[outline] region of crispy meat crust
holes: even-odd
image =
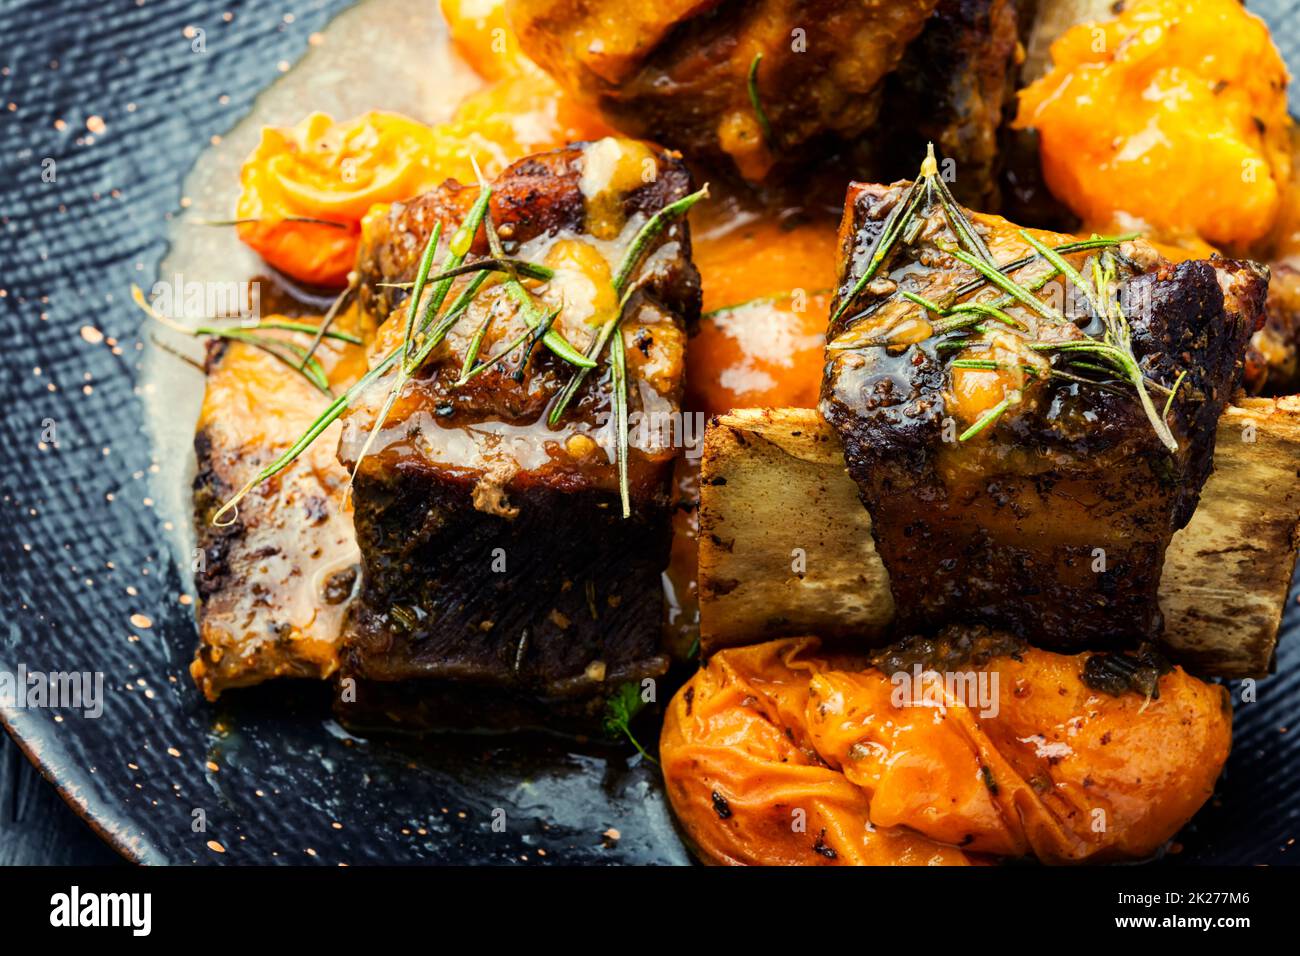
[[[433,694],[444,680],[500,692],[502,701],[548,699],[582,703],[625,680],[664,673],[661,575],[670,545],[669,490],[673,451],[634,446],[629,460],[633,516],[621,518],[614,463],[599,450],[577,463],[562,452],[573,436],[595,436],[610,408],[608,368],[594,370],[559,428],[547,429],[544,414],[572,370],[540,346],[517,380],[509,363],[456,389],[464,341],[449,339],[408,386],[388,420],[386,433],[359,468],[354,488],[355,521],[364,567],[362,588],[347,623],[343,669],[368,694],[380,683],[417,679]],[[631,409],[679,410],[685,329],[699,317],[699,278],[689,258],[689,227],[679,220],[664,231],[642,261],[642,285],[625,312]],[[493,186],[492,215],[509,247],[588,237],[592,211],[581,187],[586,144],[532,157],[507,169]],[[360,259],[364,307],[379,314],[396,307],[401,317],[405,292],[375,285],[409,279],[435,220],[450,234],[476,197],[476,190],[452,183],[392,210],[367,238]],[[690,191],[689,177],[676,154],[657,153],[658,175],[617,197],[626,235],[637,223]],[[349,468],[386,392],[380,387],[348,415],[339,456]],[[470,460],[458,449],[500,426],[514,429],[508,442],[476,446],[486,457]],[[429,713],[406,697],[389,711],[425,724]],[[498,324],[517,320],[501,297]],[[480,233],[472,256],[488,252]],[[374,699],[358,702],[357,713],[374,706]],[[587,343],[575,333],[569,338],[580,349]]]
[[[422,252],[435,223],[455,224],[467,214],[478,195],[477,186],[461,184],[451,179],[440,188],[403,203],[393,204],[385,213],[366,221],[357,263],[362,308],[381,322],[406,300],[410,291],[378,284],[412,282]],[[581,185],[584,152],[590,144],[574,144],[568,147],[528,157],[510,166],[493,185],[491,212],[504,240],[517,244],[562,231],[584,232],[587,212]],[[657,154],[658,175],[651,181],[623,194],[619,204],[624,218],[650,214],[690,192],[690,175],[677,152],[663,151]],[[673,224],[663,241],[680,243],[683,269],[667,281],[655,280],[648,290],[666,306],[692,323],[698,318],[700,294],[698,274],[690,263],[690,233],[682,224]],[[474,256],[487,256],[487,239],[480,231],[471,250]]]
[[[848,467],[872,516],[875,541],[889,574],[900,628],[925,630],[956,621],[1004,626],[1042,645],[1068,649],[1119,644],[1158,637],[1163,623],[1156,597],[1166,547],[1174,531],[1187,524],[1212,465],[1216,422],[1240,381],[1246,341],[1262,321],[1268,273],[1251,262],[1223,260],[1170,264],[1152,256],[1120,292],[1129,309],[1134,350],[1149,379],[1171,388],[1182,369],[1189,371],[1167,420],[1180,448],[1172,455],[1160,443],[1131,390],[1114,392],[1055,380],[976,440],[963,444],[952,439],[951,370],[932,337],[899,350],[875,348],[829,353],[820,408],[844,441]],[[906,184],[886,187],[851,185],[841,235],[842,293],[856,281],[865,253]],[[972,273],[929,242],[937,236],[954,242],[940,214],[925,228],[920,267],[894,277],[933,299]],[[996,217],[974,217],[990,246],[1005,249],[999,261],[1009,261],[1028,247],[1005,244],[1016,228]],[[855,317],[847,312],[827,338],[843,332]],[[886,300],[862,297],[857,316]]]

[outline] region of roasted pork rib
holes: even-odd
[[[662,673],[668,661],[661,651],[662,590],[660,580],[670,542],[668,486],[674,453],[655,428],[632,427],[629,458],[631,517],[622,517],[613,451],[609,363],[592,370],[559,425],[547,426],[547,414],[574,369],[539,344],[525,361],[517,354],[457,387],[468,342],[487,321],[480,355],[497,355],[526,328],[517,306],[497,284],[482,289],[464,319],[403,389],[368,455],[357,462],[392,380],[382,379],[345,418],[339,457],[355,474],[355,523],[363,561],[363,583],[345,632],[344,674],[366,681],[444,680],[469,682],[528,699],[570,699],[585,708],[620,681]],[[555,269],[555,277],[533,291],[541,304],[561,310],[553,328],[581,350],[617,309],[610,278],[637,231],[652,215],[689,192],[689,177],[678,157],[630,141],[609,139],[534,156],[509,167],[493,185],[491,216],[508,254]],[[686,330],[699,314],[700,293],[685,221],[673,221],[644,253],[622,323],[632,419],[664,421],[679,412]],[[408,282],[436,221],[450,234],[467,213],[479,190],[450,182],[369,222],[359,262],[363,307],[382,315],[395,310],[376,340],[375,355],[401,342],[407,290],[378,284]],[[469,261],[489,252],[480,232]]]
[[[1042,310],[1015,300],[957,255],[976,258],[954,229],[950,203],[923,202],[886,256],[875,279],[851,295],[876,251],[892,211],[915,194],[901,184],[850,186],[841,231],[841,286],[831,325],[821,410],[845,442],[847,466],[871,515],[876,546],[889,573],[900,630],[928,630],[953,621],[1004,626],[1044,646],[1066,649],[1120,644],[1159,636],[1163,622],[1156,595],[1166,547],[1173,533],[1188,522],[1212,465],[1217,420],[1241,379],[1245,343],[1263,321],[1268,272],[1250,262],[1222,259],[1169,264],[1142,242],[1110,243],[1063,256],[1090,288],[1104,265],[1117,270],[1098,310],[1076,283],[1049,277],[1054,267],[1015,226],[997,217],[964,215],[999,266],[1033,256],[1019,269],[1005,269],[1021,291],[1044,284],[1031,294]],[[1146,411],[1137,388],[1091,345],[1127,336],[1152,407]],[[1122,317],[1123,330],[1109,338],[1100,310]],[[1034,232],[1032,238],[1055,249],[1074,237]],[[954,304],[978,301],[1002,313],[950,311]]]

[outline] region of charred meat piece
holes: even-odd
[[[929,141],[954,164],[956,176],[951,189],[963,204],[984,210],[998,207],[999,135],[1005,109],[1013,103],[1019,33],[1017,0],[940,0],[920,36],[909,46],[896,71],[884,81],[884,103],[877,125],[863,142],[872,157],[869,166],[878,181],[887,182],[910,175]]]
[[[401,391],[368,453],[357,463],[394,380],[381,377],[347,414],[338,457],[357,471],[354,488],[355,523],[363,561],[363,581],[346,627],[344,672],[359,679],[363,695],[373,683],[412,680],[470,682],[521,701],[570,701],[580,711],[624,681],[663,673],[661,581],[670,543],[669,484],[674,458],[670,426],[680,409],[686,329],[699,316],[700,292],[685,221],[677,218],[659,234],[641,256],[619,331],[626,351],[630,420],[628,465],[632,516],[622,517],[611,414],[611,376],[608,353],[586,379],[564,416],[552,427],[547,416],[575,369],[543,346],[508,348],[528,328],[518,306],[500,283],[485,284],[459,323]],[[654,214],[690,192],[689,175],[677,157],[628,140],[605,139],[527,158],[509,167],[494,184],[489,211],[507,255],[555,270],[549,281],[526,280],[542,309],[559,311],[552,327],[581,351],[619,308],[610,280],[638,232]],[[392,313],[376,338],[374,356],[401,344],[409,297],[406,289],[376,284],[409,282],[436,222],[451,236],[478,196],[478,188],[452,183],[391,210],[367,228],[359,261],[363,308]],[[507,358],[458,386],[469,343],[482,333],[479,356]],[[479,230],[468,262],[488,255],[485,232]],[[451,299],[470,279],[458,278]]]
[[[1082,282],[1063,278],[1026,236],[1053,250],[1074,237],[1023,232],[1001,218],[967,214],[938,198],[942,185],[932,174],[920,185],[851,185],[841,229],[841,283],[829,333],[821,410],[843,439],[849,470],[871,515],[876,544],[890,577],[899,626],[904,632],[958,622],[1005,626],[1031,641],[1055,648],[1118,645],[1159,636],[1163,624],[1156,592],[1169,538],[1190,519],[1212,465],[1217,420],[1240,381],[1247,340],[1263,321],[1268,272],[1250,262],[1221,259],[1170,264],[1143,242],[1114,243],[1057,255]],[[1027,263],[1001,271],[1031,305],[984,277],[971,263],[1010,264],[1028,256]],[[1123,354],[1141,371],[1141,391],[1124,370]],[[872,281],[861,283],[866,268],[885,250]],[[895,225],[893,244],[879,239]]]
[[[729,156],[747,179],[761,180],[777,158],[808,154],[808,145],[828,136],[846,140],[864,133],[877,119],[882,84],[935,8],[936,0],[889,0],[847,4],[830,0],[671,0],[652,4],[594,0],[509,0],[508,14],[525,52],[567,89],[598,108],[616,128],[678,146],[694,158]],[[756,56],[762,54],[755,81],[762,114],[751,103],[748,80]]]

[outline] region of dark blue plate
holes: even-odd
[[[140,369],[147,333],[126,294],[132,281],[149,287],[166,250],[167,218],[179,210],[182,178],[213,135],[225,133],[344,3],[340,0],[263,4],[234,0],[214,6],[182,1],[29,0],[4,3],[0,82],[0,330],[4,408],[0,440],[0,671],[91,671],[105,674],[104,714],[93,720],[72,711],[6,708],[0,715],[16,740],[79,813],[124,856],[144,862],[269,863],[443,862],[686,863],[654,769],[615,750],[583,749],[557,739],[444,735],[419,742],[356,740],[333,724],[324,686],[280,682],[226,697],[216,708],[203,701],[185,672],[196,640],[191,608],[178,602],[190,570],[176,563],[163,519],[149,496],[154,451],[144,425]],[[1257,703],[1238,705],[1235,747],[1217,796],[1182,836],[1181,862],[1285,863],[1297,855],[1286,843],[1298,831],[1300,644],[1295,633],[1282,643],[1278,675],[1260,683]],[[1300,27],[1290,3],[1258,1],[1251,6],[1269,19],[1284,53],[1300,73]],[[1286,630],[1300,629],[1300,608],[1290,603]],[[194,27],[204,30],[207,53],[193,52]],[[86,326],[100,330],[117,344],[82,337]]]

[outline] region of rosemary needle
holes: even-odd
[[[409,297],[407,324],[402,343],[389,352],[343,394],[335,398],[289,448],[260,471],[219,508],[210,521],[215,526],[227,526],[237,520],[237,505],[253,488],[284,470],[353,404],[357,397],[397,366],[397,378],[357,460],[350,477],[354,478],[407,378],[418,368],[463,314],[493,271],[505,272],[507,286],[517,286],[516,296],[532,306],[531,298],[518,279],[520,273],[540,278],[545,267],[528,265],[522,267],[503,256],[488,213],[490,187],[479,172],[480,196],[455,235],[439,272],[431,274],[440,222],[421,256],[420,270]],[[708,195],[708,186],[661,209],[644,224],[627,251],[612,284],[620,296],[618,318],[639,286],[627,286],[647,247],[671,218],[685,213],[698,200]],[[618,468],[623,517],[630,517],[630,496],[628,478],[628,401],[625,351],[620,337],[611,350],[612,403],[617,430]],[[541,316],[533,316],[529,338],[521,337],[499,355],[469,371],[469,378],[526,343],[525,363],[539,340],[578,368],[570,385],[597,362],[577,351],[552,328],[559,308]],[[463,263],[479,227],[485,223],[492,255],[488,265],[464,267]],[[436,325],[438,312],[456,275],[475,274]],[[137,287],[132,288],[138,304],[154,315]],[[436,283],[427,303],[421,302],[425,285]],[[596,337],[602,348],[609,335],[603,327]],[[612,331],[618,319],[605,324]]]
[[[1138,237],[1137,232],[1117,236],[1105,237],[1095,235],[1090,239],[1067,242],[1053,248],[1053,251],[1063,255],[1083,251],[1113,247]],[[987,283],[983,276],[978,276],[953,290],[949,295],[954,301],[979,289]],[[1030,264],[1041,257],[1036,253],[1012,261],[998,267],[998,271],[1007,274],[1013,272]],[[1040,289],[1056,274],[1050,270],[1046,275],[1037,280],[1037,287],[1029,286],[1034,291]]]
[[[1162,413],[1162,419],[1167,419],[1173,404],[1176,395],[1187,373],[1186,369],[1180,371],[1171,390],[1168,395]]]
[[[549,267],[519,259],[482,258],[441,272],[428,277],[427,282],[435,282],[468,274],[486,271],[491,272],[503,272],[512,267],[519,275],[543,281],[553,279],[555,272]],[[410,289],[414,286],[414,282],[376,282],[374,286],[384,288]]]
[[[550,310],[536,329],[526,329],[519,335],[505,346],[494,356],[482,363],[475,366],[472,362],[476,359],[481,343],[481,334],[477,335],[475,340],[463,363],[460,377],[453,383],[453,387],[460,387],[490,367],[499,363],[514,351],[522,346],[526,346],[524,357],[516,374],[516,380],[522,380],[522,371],[536,344],[551,326],[562,311],[562,307]],[[487,321],[479,331],[486,331]]]
[[[1053,266],[1055,270],[1064,275],[1081,290],[1095,313],[1100,316],[1106,315],[1106,309],[1097,299],[1096,291],[1091,289],[1079,272],[1058,253],[1044,244],[1023,228],[1019,233],[1020,237]]]
[[[514,299],[525,322],[530,328],[537,329],[544,317],[528,290],[523,286],[516,271],[507,265],[504,271],[507,293]],[[543,342],[549,350],[565,361],[580,368],[592,368],[596,363],[580,352],[555,329],[550,327],[543,336]],[[489,247],[493,257],[504,262],[506,258],[489,211],[487,212],[485,231]],[[482,187],[487,188],[481,171],[475,162],[474,167]]]
[[[323,338],[330,334],[330,329],[334,321],[344,305],[357,292],[357,277],[354,271],[349,277],[349,284],[330,306],[322,320],[307,350],[307,358],[313,356]],[[355,344],[363,344],[358,338]],[[302,364],[306,365],[306,358]]]
[[[923,192],[918,180],[913,182],[888,215],[878,236],[872,246],[867,266],[855,284],[831,315],[830,320],[832,326],[871,281],[893,248],[904,228],[920,204]]]
[[[927,154],[922,164],[921,175],[926,180],[927,194],[932,191],[937,194],[950,226],[958,238],[959,243],[972,255],[986,263],[996,266],[996,260],[974,226],[961,209],[938,170],[937,161],[934,152],[933,143],[928,143]]]
[[[484,223],[490,223],[489,203],[492,192],[490,185],[480,175],[480,190],[475,202],[451,239],[447,256],[443,261],[441,271],[444,275],[435,282],[419,331],[423,333],[441,308],[455,278],[444,274],[463,264],[472,246],[474,238]],[[417,366],[411,363],[408,349],[404,358],[403,377],[409,377]],[[478,170],[477,163],[473,167]],[[490,232],[490,226],[485,231]]]
[[[335,399],[288,449],[251,479],[213,515],[211,522],[214,526],[225,527],[237,520],[237,505],[253,488],[284,470],[334,422],[339,418],[352,401],[390,369],[400,356],[400,349],[395,349],[390,353],[343,394]],[[233,513],[227,522],[221,519],[229,512]]]
[[[250,217],[226,219],[193,218],[186,220],[189,224],[202,226],[217,227],[225,227],[249,224],[264,224],[277,225],[283,223],[307,224],[320,225],[341,229],[348,228],[347,224],[315,217],[299,216],[286,216],[277,218],[266,218]]]
[[[620,323],[630,296],[629,283],[649,245],[660,234],[670,221],[686,213],[698,202],[709,195],[707,182],[702,188],[660,209],[643,224],[625,252],[611,284],[619,300],[615,315],[602,324],[586,353],[588,359],[597,359],[610,339],[615,328]],[[586,377],[589,367],[576,370],[557,398],[548,416],[548,424],[554,427],[563,415]]]
[[[964,443],[997,422],[1012,405],[1019,404],[1021,399],[1018,390],[1009,393],[998,403],[986,411],[976,422],[959,436],[958,440]]]
[[[421,257],[414,286],[406,304],[407,312],[403,341],[398,351],[401,357],[392,385],[359,453],[349,476],[349,485],[354,482],[363,461],[368,455],[408,378],[407,363],[415,331],[416,315],[420,312],[424,289],[441,234],[442,224],[440,219],[434,226]],[[430,298],[421,327],[430,320],[436,310]]]
[[[1117,379],[1127,380],[1158,438],[1171,453],[1179,447],[1166,421],[1187,370],[1180,372],[1172,390],[1147,378],[1132,348],[1132,330],[1113,294],[1117,287],[1117,261],[1134,270],[1139,268],[1116,248],[1136,234],[1075,240],[1051,247],[1027,230],[1019,230],[1019,236],[1034,253],[1000,266],[939,175],[931,146],[917,176],[890,211],[871,246],[866,268],[835,310],[832,323],[842,314],[872,279],[900,241],[909,246],[918,236],[937,199],[957,244],[934,242],[939,249],[975,271],[978,275],[947,292],[940,303],[905,289],[895,293],[939,317],[931,322],[931,335],[962,334],[961,339],[938,341],[934,347],[942,354],[985,346],[969,332],[988,333],[983,320],[992,319],[1012,327],[1017,335],[1029,332],[1028,327],[1004,310],[1016,304],[1054,323],[1075,330],[1080,328],[1037,295],[1055,276],[1062,276],[1084,296],[1089,308],[1102,323],[1106,332],[1099,338],[1080,332],[1080,337],[1057,341],[1026,341],[1024,347],[1060,358],[1062,367],[1053,362],[1048,377],[1117,392]],[[827,345],[828,352],[891,345],[887,332],[868,338],[850,327]],[[991,408],[959,438],[965,441],[994,424],[1021,397],[1016,391]],[[1093,283],[1064,258],[1066,254],[1098,250],[1092,260]],[[1038,260],[1050,266],[1045,273],[1025,286],[1009,275]],[[975,293],[984,285],[996,286],[1004,295],[989,301],[959,301],[966,295]],[[984,359],[950,359],[951,368],[1001,368],[998,363]],[[1150,395],[1151,388],[1167,394],[1163,412],[1157,412]],[[1092,372],[1116,381],[1096,380],[1077,373]]]
[[[442,223],[440,219],[435,224],[423,251],[418,267],[416,276],[407,307],[407,313],[403,341],[403,361],[409,358],[415,326],[422,302],[423,293],[442,232]]]
[[[814,296],[832,293],[834,289],[820,288],[811,290],[793,290],[756,297],[716,308],[701,314],[701,319],[707,319],[752,307],[764,305],[771,305],[795,298],[796,294],[801,292],[806,296]]]
[[[1059,324],[1064,324],[1068,321],[1056,310],[1030,293],[998,270],[987,263],[972,256],[963,250],[943,243],[938,243],[938,248],[979,272],[983,277],[1028,308],[1048,319]]]
[[[364,340],[360,337],[350,333],[325,329],[322,325],[290,321],[271,320],[259,322],[252,330],[263,329],[274,329],[307,333],[318,335],[323,339],[329,339],[359,346],[364,344]],[[194,330],[200,334],[213,334],[205,327]]]
[[[133,302],[150,317],[174,331],[191,337],[208,336],[242,342],[263,351],[300,374],[312,385],[324,394],[332,396],[324,370],[302,347],[283,339],[256,335],[256,330],[268,328],[315,333],[318,328],[305,323],[270,321],[251,327],[226,327],[205,325],[189,328],[164,315],[147,302],[142,289],[133,284],[131,290]],[[342,337],[344,333],[335,333],[334,337]]]
[[[361,465],[377,438],[402,389],[428,353],[423,347],[417,349],[414,362],[410,353],[417,335],[422,335],[437,315],[454,279],[445,277],[434,283],[427,303],[421,301],[443,225],[440,220],[435,225],[422,256],[414,285],[407,303],[408,314],[401,351],[402,358],[387,397],[356,460],[349,480],[354,481]],[[440,271],[445,272],[462,264],[480,227],[487,219],[492,189],[480,175],[480,193],[449,243]],[[418,325],[414,317],[420,313]]]
[[[462,366],[460,377],[454,384],[461,385],[471,376],[483,341],[494,317],[495,309],[489,308],[487,314],[476,330],[468,345]]]

